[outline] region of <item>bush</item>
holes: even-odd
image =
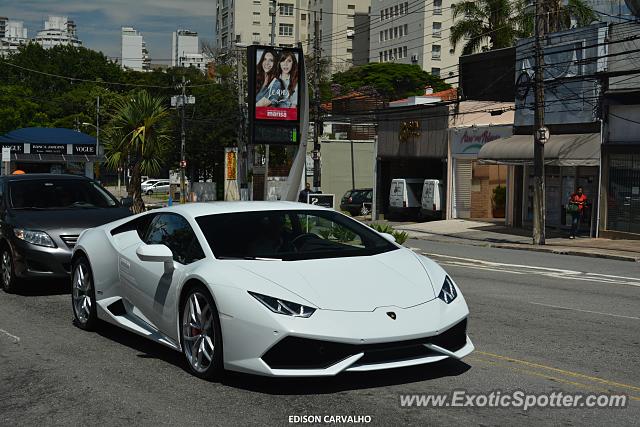
[[[393,235],[397,243],[401,245],[407,240],[408,236],[407,232],[401,231],[397,231],[393,229],[390,225],[386,224],[373,223],[368,225],[375,230],[381,233],[385,233]]]

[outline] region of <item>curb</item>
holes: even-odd
[[[483,241],[474,242],[460,238],[458,242],[445,239],[439,239],[433,234],[428,234],[428,236],[419,236],[420,232],[404,229],[410,233],[408,238],[412,239],[427,240],[442,243],[460,244],[470,246],[488,247],[502,249],[508,249],[547,253],[562,255],[567,255],[616,260],[618,261],[635,262],[640,263],[640,257],[628,256],[595,252],[587,252],[569,248],[554,248],[553,246],[541,247],[536,247],[529,245],[514,243],[494,243]]]

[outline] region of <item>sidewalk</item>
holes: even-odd
[[[494,223],[454,219],[428,222],[394,225],[395,229],[408,232],[410,238],[423,239],[441,242],[490,247],[526,250],[611,259],[627,261],[640,262],[640,240],[616,240],[597,238],[579,237],[573,240],[567,238],[566,233],[547,231],[546,246],[534,246],[532,242],[531,231],[527,230],[510,228]]]

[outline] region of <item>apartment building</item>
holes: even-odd
[[[78,47],[82,46],[82,41],[77,36],[77,31],[76,24],[66,16],[50,16],[43,22],[43,30],[38,31],[34,41],[44,47],[45,49],[60,45],[69,45],[74,47]]]
[[[461,45],[455,51],[449,41],[450,28],[453,24],[452,7],[455,1],[447,0],[419,1],[379,0],[372,0],[371,9],[369,62],[392,62],[418,65],[424,70],[434,75],[444,78],[457,74],[457,67],[458,59],[462,51]]]
[[[193,31],[182,29],[180,29],[172,33],[172,54],[171,67],[190,67],[192,66],[201,70],[204,72],[209,61],[209,57],[201,52],[199,44],[199,40],[198,33]]]
[[[354,58],[356,63],[365,63],[364,58],[368,56],[369,45],[368,41],[369,35],[369,18],[371,5],[380,0],[307,0],[306,8],[309,12],[308,27],[309,40],[306,48],[310,53],[313,48],[314,24],[316,18],[320,23],[320,46],[322,50],[322,57],[328,59],[330,64],[330,69],[332,73],[345,70],[354,65]]]
[[[132,27],[122,27],[121,38],[121,65],[123,69],[127,69],[135,71],[146,71],[150,70],[150,60],[148,51],[142,34]]]
[[[216,22],[214,39],[216,49],[230,49],[235,44],[259,44],[266,45],[270,44],[272,17],[270,13],[275,3],[275,46],[294,47],[299,43],[306,44],[308,36],[308,14],[306,10],[307,0],[285,0],[276,2],[271,0],[216,0]]]
[[[15,51],[22,45],[28,43],[27,30],[22,21],[15,21],[5,17],[0,17],[0,57],[3,57]]]

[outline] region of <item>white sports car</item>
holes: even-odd
[[[99,318],[182,352],[195,376],[210,378],[225,369],[269,376],[330,376],[346,371],[369,371],[431,363],[450,357],[460,359],[475,349],[466,333],[468,308],[454,281],[435,262],[395,243],[393,238],[335,211],[306,204],[283,202],[222,202],[197,203],[150,211],[82,232],[73,251],[72,304],[76,323],[81,329],[93,330]]]

